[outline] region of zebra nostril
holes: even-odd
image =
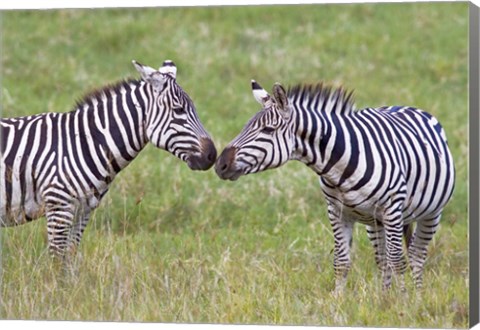
[[[212,162],[215,161],[216,157],[216,152],[210,152],[207,156],[207,160]]]
[[[216,162],[215,164],[215,168],[216,172],[222,179],[226,179],[231,173],[229,172],[235,171],[235,157],[236,151],[235,149],[231,147],[227,147],[227,148],[223,150]]]
[[[202,140],[201,149],[205,151],[204,152],[206,155],[206,160],[211,164],[213,164],[215,161],[217,157],[217,152],[215,147],[213,143],[210,139],[204,139]]]
[[[218,174],[224,174],[227,170],[228,166],[226,162],[222,159],[220,159],[222,158],[218,159],[216,164],[215,165],[215,169]]]

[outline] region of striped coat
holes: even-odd
[[[200,122],[193,103],[176,81],[176,68],[172,61],[165,61],[159,71],[134,61],[135,68],[140,72],[142,79],[122,81],[113,85],[108,85],[85,96],[72,111],[65,113],[46,113],[23,117],[1,119],[0,208],[0,226],[15,226],[46,215],[47,219],[49,249],[54,254],[63,258],[68,251],[73,252],[79,243],[91,212],[98,206],[115,176],[133,160],[148,142],[171,153],[187,163],[192,170],[206,170],[212,166],[216,157],[216,151],[212,141]]]
[[[254,96],[262,106],[262,110],[249,121],[241,132],[223,151],[215,165],[216,172],[223,179],[235,180],[244,175],[278,167],[291,159],[301,161],[318,174],[321,187],[326,199],[329,217],[335,237],[334,260],[337,292],[343,291],[351,264],[350,247],[354,223],[359,222],[367,225],[367,232],[375,250],[376,261],[383,275],[383,283],[386,288],[391,284],[392,273],[397,275],[403,289],[403,275],[406,269],[402,244],[402,235],[410,233],[412,221],[417,223],[415,231],[409,239],[408,257],[417,287],[422,287],[422,276],[428,243],[436,232],[442,211],[452,194],[454,186],[454,165],[443,128],[433,116],[424,111],[410,107],[385,107],[354,110],[352,94],[341,88],[333,89],[322,84],[295,86],[286,92],[280,84],[275,84],[272,96],[253,80],[252,87]]]

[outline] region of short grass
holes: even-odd
[[[275,81],[290,84],[323,80],[355,89],[357,107],[403,104],[424,108],[440,119],[447,133],[457,167],[457,186],[452,200],[445,210],[441,229],[430,246],[425,276],[425,293],[417,299],[409,275],[407,293],[381,292],[380,279],[363,226],[355,226],[352,270],[344,297],[332,298],[333,281],[332,256],[333,239],[316,175],[300,163],[290,163],[279,169],[245,177],[234,183],[219,180],[213,172],[193,172],[173,156],[149,146],[116,180],[89,224],[73,272],[67,273],[47,256],[45,219],[17,228],[1,229],[2,259],[0,291],[0,319],[85,320],[330,325],[461,328],[468,325],[468,166],[467,53],[468,3],[411,3],[403,4],[316,5],[105,10],[10,11],[2,13],[2,116],[7,117],[50,111],[67,111],[86,91],[136,74],[130,63],[132,59],[157,67],[168,57],[178,65],[178,81],[194,100],[203,123],[220,151],[259,108],[250,93],[249,81],[253,78],[269,89]]]

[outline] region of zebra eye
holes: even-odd
[[[182,107],[173,107],[172,109],[174,112],[175,113],[179,115],[184,113],[184,108]]]
[[[262,133],[270,135],[275,131],[275,128],[271,127],[267,127],[269,126],[265,127],[261,130],[261,134]]]

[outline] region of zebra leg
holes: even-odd
[[[54,256],[64,261],[72,256],[76,254],[76,250],[81,239],[84,230],[88,222],[90,213],[90,209],[86,207],[79,201],[75,199],[70,199],[65,198],[61,200],[57,196],[53,195],[50,199],[47,195],[46,210],[48,237],[48,244],[49,252]]]
[[[401,291],[405,290],[404,274],[406,270],[407,264],[404,255],[402,242],[403,234],[403,220],[401,210],[398,208],[391,213],[386,213],[383,222],[385,230],[386,246],[387,268],[383,275],[383,286],[385,290],[391,286],[392,273],[396,276],[399,281]]]
[[[75,208],[71,203],[61,202],[63,203],[55,202],[47,202],[45,207],[47,220],[48,242],[48,248],[50,253],[54,256],[60,259],[65,259],[67,253],[70,245],[69,239],[72,228],[72,226],[75,216]]]
[[[335,294],[339,294],[343,292],[346,285],[347,276],[351,266],[350,249],[352,240],[353,222],[342,221],[341,211],[331,203],[328,204],[328,212],[333,231],[335,243],[334,248],[334,259],[335,285]]]
[[[440,222],[441,215],[439,215],[431,219],[419,221],[418,220],[415,232],[408,250],[409,263],[411,268],[415,285],[418,290],[422,289],[423,285],[423,273],[424,265],[427,255],[427,247],[437,230]]]
[[[366,226],[367,233],[368,237],[371,242],[375,252],[375,260],[379,270],[381,271],[383,277],[387,276],[391,276],[391,274],[386,274],[391,269],[387,265],[386,252],[385,235],[385,231],[383,226],[379,224],[376,224],[372,226]]]
[[[79,245],[85,229],[88,223],[91,213],[91,209],[82,207],[78,209],[73,226],[70,239],[69,240],[70,246],[72,250],[76,250]]]

